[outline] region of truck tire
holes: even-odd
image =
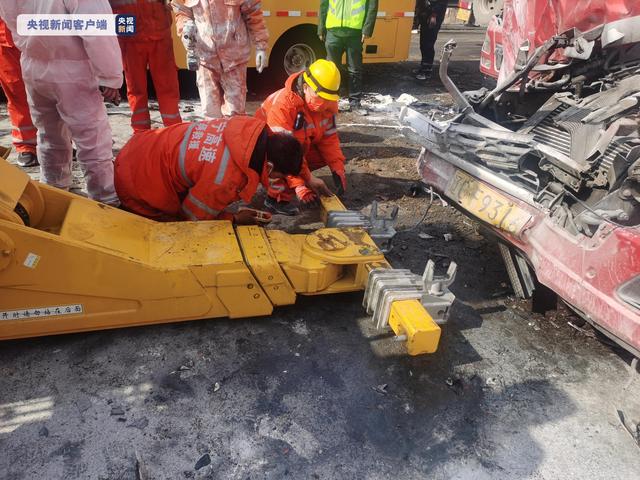
[[[317,59],[326,57],[326,51],[324,46],[316,34],[316,25],[302,25],[292,29],[281,36],[274,46],[267,70],[269,81],[277,85],[282,85],[288,76],[305,69]]]
[[[472,4],[473,24],[480,26],[487,26],[493,16],[498,14],[502,11],[504,0],[474,0]]]

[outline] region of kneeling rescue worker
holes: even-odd
[[[336,115],[338,111],[338,91],[340,84],[340,72],[333,62],[321,59],[313,63],[305,72],[295,73],[288,78],[283,88],[271,94],[257,111],[255,116],[266,121],[272,131],[290,134],[296,137],[302,146],[305,159],[299,176],[290,176],[271,179],[265,207],[272,212],[287,215],[294,215],[299,211],[290,202],[296,195],[303,205],[316,203],[318,195],[332,195],[325,183],[312,175],[311,171],[329,165],[339,195],[345,192],[347,186],[344,163],[345,157],[341,149],[336,127]]]
[[[238,224],[252,224],[260,222],[257,210],[240,210],[234,215],[225,211],[226,207],[239,200],[249,203],[260,183],[266,186],[271,179],[299,174],[302,162],[302,147],[292,135],[271,132],[264,121],[252,117],[239,116],[235,117],[189,123],[143,132],[133,136],[115,159],[115,186],[124,208],[132,212],[160,221],[189,220],[231,220]]]

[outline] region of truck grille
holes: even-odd
[[[554,120],[556,116],[571,107],[567,104],[561,103],[550,113],[532,129],[535,141],[552,147],[567,156],[571,156],[571,136],[570,132],[564,130],[556,125]]]

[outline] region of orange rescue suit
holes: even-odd
[[[159,105],[162,120],[165,127],[182,122],[178,105],[180,96],[177,69],[175,62],[171,30],[172,18],[170,7],[165,4],[163,0],[110,0],[113,12],[117,14],[136,15],[136,35],[119,37],[126,80],[128,101],[132,112],[131,125],[135,133],[151,128],[150,114],[148,104],[147,67],[149,67]]]
[[[328,165],[331,171],[344,177],[345,167],[345,157],[341,149],[336,127],[335,111],[329,111],[317,112],[311,111],[301,95],[297,93],[297,85],[302,73],[295,73],[288,78],[284,87],[270,95],[256,112],[255,116],[266,121],[272,131],[294,134],[303,147],[304,159],[300,177],[288,176],[286,182],[279,179],[271,181],[268,195],[281,201],[290,201],[293,196],[293,189],[304,184],[304,180],[308,180],[311,175],[310,171],[318,169]],[[300,113],[304,121],[298,121],[296,126],[296,120]]]
[[[133,136],[120,152],[115,161],[115,184],[118,195],[123,205],[132,212],[158,220],[167,221],[182,219],[193,220],[232,219],[233,215],[223,210],[230,204],[240,199],[249,204],[261,180],[261,175],[249,166],[250,160],[259,137],[267,130],[265,122],[251,117],[238,116],[230,118],[181,124],[165,128],[151,130]],[[261,174],[266,177],[264,167]]]
[[[0,18],[0,84],[8,101],[7,107],[12,127],[13,144],[19,153],[26,152],[36,154],[36,144],[37,130],[32,122],[20,65],[20,52],[13,42],[11,33],[6,24]]]

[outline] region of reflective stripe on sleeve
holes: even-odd
[[[29,139],[25,139],[20,137],[16,135],[12,135],[12,137],[13,141],[21,144],[30,145],[37,145],[37,141],[35,138]]]
[[[218,170],[215,180],[215,184],[219,185],[223,182],[227,169],[230,156],[229,148],[225,146],[220,164]]]
[[[282,127],[276,126],[270,127],[274,133],[281,133],[292,134],[294,133],[290,130],[286,129]]]
[[[183,204],[182,207],[183,212],[186,214],[189,219],[193,221],[197,221],[198,220],[197,218],[190,209]]]
[[[179,154],[179,166],[182,177],[189,187],[193,186],[193,182],[191,180],[188,176],[186,170],[185,162],[186,152],[189,141],[192,131],[195,127],[197,123],[192,123],[188,128],[186,132],[180,145]]]
[[[204,211],[210,215],[214,217],[216,217],[219,215],[220,211],[215,209],[210,208],[210,207],[197,198],[191,193],[190,192],[186,198],[199,208]]]

